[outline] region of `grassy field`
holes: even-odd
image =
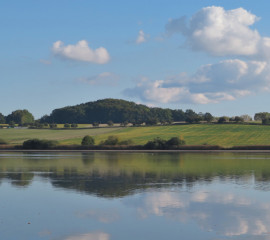
[[[145,127],[109,128],[79,129],[65,129],[61,130],[43,129],[0,129],[0,137],[12,144],[18,144],[28,139],[35,138],[57,140],[62,144],[80,144],[82,137],[86,135],[91,135],[95,137],[96,143],[106,139],[110,135],[116,135],[122,140],[132,139],[135,144],[144,144],[148,141],[156,137],[160,137],[166,139],[176,136],[183,136],[188,145],[199,145],[203,144],[216,145],[227,147],[242,145],[270,145],[270,126],[257,125],[217,124],[196,124],[192,125],[184,125],[162,126]]]

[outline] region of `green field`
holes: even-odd
[[[242,145],[270,145],[270,126],[257,125],[225,124],[193,124],[191,125],[156,126],[150,127],[132,127],[120,128],[116,127],[110,128],[71,129],[21,129],[0,129],[0,137],[11,144],[20,144],[25,140],[33,138],[57,140],[62,144],[80,144],[82,137],[86,135],[90,135],[94,136],[97,144],[101,141],[106,139],[110,135],[116,135],[122,140],[132,139],[135,144],[144,144],[148,141],[156,137],[160,137],[166,139],[176,136],[182,136],[188,145],[199,145],[203,144],[216,145],[227,147]]]

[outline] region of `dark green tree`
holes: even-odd
[[[225,116],[223,116],[218,119],[218,123],[224,123],[229,121],[229,118]]]
[[[208,112],[203,115],[203,120],[208,122],[209,123],[213,121],[214,119],[214,118],[211,113]]]
[[[6,117],[6,121],[8,124],[13,121],[14,122],[17,124],[22,125],[28,125],[34,123],[34,119],[33,115],[27,110],[25,109],[23,110],[18,110],[14,111]]]
[[[4,115],[0,113],[0,124],[4,124],[6,121]]]
[[[88,135],[86,135],[82,140],[81,145],[86,146],[90,146],[95,144],[95,142],[94,138]]]

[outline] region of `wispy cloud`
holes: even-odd
[[[91,85],[105,85],[116,86],[119,80],[119,76],[113,73],[109,72],[102,72],[104,73],[100,73],[100,74],[88,77],[84,77],[77,79],[77,81],[83,83]]]
[[[136,42],[138,44],[140,44],[147,41],[146,40],[147,37],[143,30],[140,30],[137,37]]]
[[[40,59],[40,63],[47,65],[51,65],[53,63],[49,60],[43,59]]]

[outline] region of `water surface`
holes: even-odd
[[[71,240],[139,240],[149,239],[160,240],[199,239],[206,240],[244,239],[261,240],[270,239],[270,158],[268,154],[220,153],[204,154],[192,153],[47,153],[0,153],[0,239],[11,240],[17,239],[36,240],[42,239]]]

